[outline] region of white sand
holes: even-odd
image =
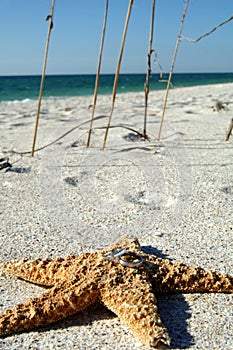
[[[82,126],[55,144],[35,154],[34,159],[27,155],[11,154],[11,150],[27,151],[31,149],[37,102],[0,103],[0,157],[8,155],[13,168],[1,171],[0,212],[1,216],[0,233],[1,237],[0,262],[22,257],[46,257],[65,256],[72,253],[78,254],[108,245],[124,233],[129,232],[135,234],[144,246],[152,246],[163,256],[223,272],[233,273],[233,221],[232,217],[233,197],[233,135],[229,142],[224,141],[233,112],[233,84],[225,84],[172,90],[170,92],[161,141],[156,141],[165,91],[151,92],[149,99],[148,133],[152,140],[145,142],[138,140],[132,132],[122,127],[111,128],[105,150],[101,152],[104,130],[100,128],[94,130],[90,149],[86,148],[88,124]],[[173,349],[233,349],[233,330],[232,295],[196,295],[159,296],[159,306],[163,320],[171,336]],[[127,327],[103,306],[89,309],[55,325],[41,330],[11,336],[0,340],[0,349],[147,349],[136,340]],[[43,101],[37,141],[37,148],[52,141],[76,125],[90,118],[91,110],[87,108],[92,102],[92,97],[49,99]],[[143,125],[144,93],[129,93],[118,95],[111,125],[126,124],[141,132]],[[0,306],[2,311],[43,291],[40,288],[2,273],[1,284]],[[108,115],[111,100],[111,96],[99,96],[96,115]],[[229,103],[228,110],[214,112],[212,108],[218,100]],[[93,123],[95,128],[106,126],[106,118]]]

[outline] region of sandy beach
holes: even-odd
[[[36,146],[37,149],[52,142],[73,128],[75,130],[50,146],[36,152],[33,158],[28,153],[20,154],[31,150],[37,105],[37,101],[5,102],[0,104],[0,158],[8,156],[13,167],[1,170],[0,213],[1,217],[0,234],[0,262],[8,261],[25,257],[29,258],[64,257],[70,254],[80,254],[108,246],[125,233],[136,235],[142,245],[156,248],[162,257],[233,275],[233,221],[232,217],[233,199],[233,135],[227,143],[225,138],[233,113],[233,83],[172,89],[170,93],[160,143],[157,139],[165,91],[152,91],[149,96],[148,118],[147,129],[149,140],[142,141],[132,129],[142,132],[144,111],[144,93],[118,94],[105,151],[101,149],[111,101],[111,95],[98,96],[95,116],[104,116],[94,122],[90,148],[86,147],[89,123],[84,124],[91,116],[92,97],[49,98],[43,99]],[[233,349],[233,295],[221,294],[182,294],[170,296],[166,295],[158,297],[158,305],[162,319],[170,334],[172,349]],[[96,305],[54,325],[0,339],[0,349],[77,349],[81,350],[100,349],[146,349],[117,317],[103,306]],[[1,272],[0,312],[43,292],[41,288]],[[220,100],[225,103],[226,108],[215,112],[212,107]]]

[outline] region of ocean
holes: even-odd
[[[95,75],[49,75],[45,77],[45,82],[43,94],[43,98],[54,97],[60,97],[79,96],[92,95],[94,90],[95,80]],[[0,76],[0,102],[7,101],[23,101],[38,98],[41,78],[40,76]],[[193,86],[226,83],[233,82],[233,73],[174,73],[172,80],[172,88]],[[120,74],[117,93],[144,91],[145,74]],[[99,87],[99,94],[111,94],[114,80],[114,74],[104,74],[100,76]],[[167,84],[168,74],[164,74],[161,82],[158,74],[153,74],[150,79],[150,90],[161,90],[166,88]]]

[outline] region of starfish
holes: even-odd
[[[157,348],[168,348],[170,343],[169,335],[160,318],[156,303],[156,295],[167,293],[197,293],[212,292],[233,293],[233,276],[205,270],[199,267],[190,267],[182,263],[172,262],[144,252],[136,238],[128,236],[124,236],[111,247],[91,253],[85,253],[80,256],[69,256],[65,258],[48,259],[44,260],[38,259],[33,260],[25,259],[2,263],[0,268],[7,272],[30,282],[44,286],[51,287],[46,292],[34,298],[28,300],[23,304],[17,305],[11,310],[6,310],[0,317],[0,336],[6,336],[10,334],[46,325],[58,321],[78,312],[97,301],[101,302],[117,315],[120,319],[126,323],[138,339],[146,345]]]

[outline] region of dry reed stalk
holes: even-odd
[[[44,58],[42,73],[40,88],[38,104],[36,119],[35,127],[34,132],[33,142],[32,147],[31,154],[32,158],[34,156],[36,140],[39,122],[39,118],[41,105],[42,98],[44,85],[45,74],[47,62],[48,52],[50,37],[51,31],[53,27],[53,16],[54,12],[55,0],[52,0],[50,13],[47,17],[46,20],[49,20],[48,32],[47,36],[46,45],[45,51]]]
[[[225,141],[229,141],[230,137],[232,133],[233,127],[233,118],[232,118],[226,135]]]
[[[104,151],[106,143],[109,130],[113,112],[114,111],[114,107],[116,95],[117,85],[118,85],[119,75],[121,64],[123,54],[125,43],[128,26],[132,8],[134,0],[130,0],[129,2],[127,14],[124,28],[121,45],[119,58],[118,61],[115,77],[114,82],[112,96],[112,101],[111,108],[107,125],[102,148]]]
[[[147,120],[147,116],[148,102],[148,98],[150,89],[150,85],[151,67],[151,56],[154,50],[152,48],[153,39],[154,25],[154,20],[155,8],[156,0],[152,0],[152,11],[151,20],[150,35],[148,52],[147,57],[147,72],[145,86],[145,102],[144,121],[143,134],[143,138],[146,139],[147,135],[146,136]]]
[[[90,142],[92,131],[93,122],[94,118],[95,111],[97,99],[98,89],[100,73],[102,58],[103,49],[105,37],[106,28],[108,11],[108,0],[106,0],[106,2],[104,18],[102,33],[100,48],[98,63],[95,85],[93,101],[92,112],[91,118],[88,135],[87,146],[88,147],[90,146]]]
[[[167,102],[169,92],[172,76],[175,63],[178,50],[180,41],[181,41],[181,36],[184,24],[185,19],[189,4],[189,0],[186,0],[183,13],[182,15],[180,27],[177,39],[173,57],[168,81],[165,95],[164,102],[160,124],[158,135],[158,141],[160,141],[162,128],[163,123],[164,119]]]

